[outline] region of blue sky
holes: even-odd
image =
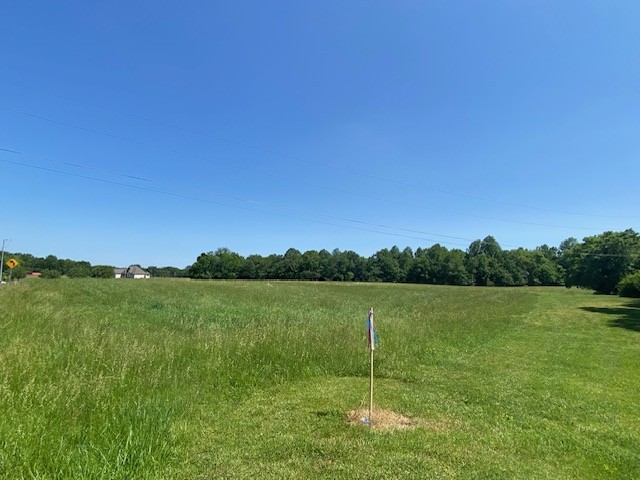
[[[0,169],[3,179],[0,237],[12,239],[9,250],[117,265],[189,265],[202,252],[225,246],[244,255],[282,253],[288,249],[350,249],[367,256],[386,246],[426,247],[438,242],[450,248],[466,248],[471,240],[493,235],[504,248],[556,245],[570,236],[580,239],[606,230],[639,229],[640,127],[640,4],[636,2],[510,1],[414,1],[140,2],[5,2],[0,40]]]

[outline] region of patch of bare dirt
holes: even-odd
[[[362,408],[355,410],[349,411],[347,420],[350,425],[357,426],[357,425],[370,427],[373,430],[404,430],[416,428],[420,422],[409,418],[391,410],[374,407],[370,419],[369,417],[369,408]]]

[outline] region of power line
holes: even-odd
[[[213,139],[219,141],[291,159],[303,163],[342,173],[349,174],[397,185],[431,191],[448,195],[502,205],[548,212],[579,216],[606,218],[637,218],[612,215],[602,215],[548,208],[490,199],[474,195],[450,191],[433,186],[401,181],[346,168],[336,167],[325,163],[312,161],[304,159],[299,156],[281,152],[274,149],[250,143],[230,139],[198,130],[159,120],[142,115],[77,99],[52,92],[44,92],[50,95],[94,108],[112,112],[158,125]],[[36,90],[25,86],[14,84],[19,87],[31,90]]]
[[[318,212],[312,212],[284,206],[272,203],[249,199],[237,196],[221,194],[204,189],[152,179],[144,177],[127,174],[89,167],[85,165],[57,160],[43,155],[22,152],[15,150],[0,147],[0,151],[4,151],[9,153],[43,159],[49,162],[95,171],[142,181],[160,184],[167,186],[200,191],[235,200],[263,205],[311,215],[317,215],[340,220],[371,225],[377,227],[399,230],[410,232],[437,236],[468,241],[474,241],[473,239],[413,230],[400,227],[393,227],[385,225],[371,223],[359,220],[348,219]],[[513,221],[517,223],[529,223],[523,222]],[[581,228],[579,227],[565,227],[568,228]],[[415,205],[418,209],[423,207]],[[518,248],[517,246],[509,245],[505,246],[511,246]],[[549,225],[540,224],[544,227]]]
[[[179,155],[197,159],[210,163],[255,174],[334,192],[401,206],[439,212],[454,215],[518,224],[575,230],[603,230],[600,228],[559,225],[513,220],[453,211],[386,199],[370,195],[340,189],[273,174],[210,159],[210,158],[188,153],[142,141],[87,128],[69,123],[51,119],[27,112],[15,110],[0,105],[0,109],[48,122],[103,136],[133,143]]]
[[[466,247],[466,245],[458,243],[446,241],[439,242],[435,239],[382,231],[316,220],[260,210],[208,200],[197,197],[170,192],[118,182],[54,169],[17,162],[0,158],[0,162],[16,165],[69,176],[135,189],[180,198],[196,201],[204,203],[249,211],[269,215],[282,217],[296,220],[309,222],[361,231],[386,235],[420,240],[437,243],[443,243]]]
[[[118,182],[49,168],[22,163],[0,158],[0,162],[16,165],[39,170],[98,182],[149,192],[195,201],[203,203],[231,208],[239,209],[252,212],[302,221],[366,232],[438,243],[467,247],[467,245],[448,241],[439,241],[435,239],[382,231],[367,228],[357,227],[322,221],[260,210],[208,200],[197,197],[170,192]],[[615,254],[584,252],[576,252],[576,254],[583,256],[612,257],[631,257],[640,256],[640,253]],[[141,177],[131,176],[109,172],[110,174],[126,176],[140,180],[149,181],[154,181]],[[396,227],[380,226],[386,228],[395,228],[401,230],[413,231]],[[515,248],[520,248],[512,245],[502,244],[504,246],[509,246]],[[437,234],[430,234],[436,236],[445,236]],[[343,219],[346,221],[353,221],[355,220]],[[342,219],[339,217],[333,217],[331,218]],[[451,237],[463,239],[460,237]]]
[[[171,187],[197,191],[229,199],[239,201],[275,208],[286,210],[307,215],[318,216],[352,223],[356,223],[369,226],[425,235],[429,235],[446,238],[472,242],[474,239],[434,233],[394,226],[374,223],[317,212],[293,208],[279,204],[250,199],[234,195],[223,194],[207,189],[199,188],[181,184],[174,183],[108,170],[91,167],[81,164],[58,160],[46,156],[18,151],[0,147],[0,151],[6,152],[19,155],[42,159],[48,162],[92,171],[126,178]]]

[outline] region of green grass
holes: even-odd
[[[463,478],[640,478],[640,302],[559,288],[478,288],[401,285],[262,282],[128,281],[59,279],[34,281],[0,287],[0,477],[5,478]],[[371,431],[346,424],[346,413],[368,402],[368,356],[364,327],[368,307],[374,306],[381,345],[376,354],[376,404],[421,421],[418,429],[404,431]]]

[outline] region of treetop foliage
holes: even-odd
[[[414,252],[409,246],[402,250],[395,246],[390,249],[385,248],[366,258],[352,251],[328,250],[301,252],[291,247],[284,255],[252,255],[246,258],[225,248],[201,254],[187,270],[189,277],[200,279],[252,279],[387,282],[399,282],[448,285],[507,286],[575,286],[592,289],[599,293],[617,293],[621,279],[639,268],[640,241],[637,233],[632,230],[621,232],[608,232],[584,239],[582,243],[571,237],[562,242],[558,248],[543,245],[531,250],[523,249],[503,250],[493,236],[472,242],[466,251],[455,249],[450,250],[438,244],[425,249],[419,248]]]
[[[636,272],[640,271],[640,235],[632,229],[619,232],[608,232],[585,238],[580,242],[571,237],[561,242],[560,247],[540,246],[533,250],[523,249],[503,250],[493,236],[472,242],[466,250],[452,249],[436,244],[428,248],[419,248],[414,251],[409,247],[400,250],[397,246],[382,249],[367,258],[349,250],[310,250],[303,253],[294,248],[288,249],[283,255],[273,254],[265,256],[255,254],[244,257],[226,247],[200,254],[192,265],[186,268],[149,266],[147,270],[155,277],[188,277],[196,279],[253,279],[378,282],[476,286],[575,286],[594,290],[598,293],[610,294],[619,292],[631,295],[638,284]],[[56,278],[61,276],[109,278],[113,277],[113,266],[92,266],[89,262],[60,259],[52,255],[42,258],[27,254],[13,253],[21,264],[12,271],[13,278],[23,278],[28,271],[40,271],[43,278]]]
[[[564,271],[558,261],[558,249],[543,246],[533,251],[523,249],[504,251],[493,237],[489,236],[484,239],[473,242],[466,252],[459,249],[450,250],[438,244],[425,249],[419,248],[414,252],[409,246],[401,250],[396,246],[385,248],[366,258],[352,251],[328,250],[301,252],[291,247],[284,255],[252,255],[246,258],[225,248],[199,255],[195,263],[188,268],[188,276],[198,279],[253,279],[345,281],[437,284],[450,285],[516,286],[521,285],[564,285]]]
[[[566,285],[594,289],[597,293],[608,294],[617,293],[620,281],[628,275],[640,269],[640,235],[631,229],[620,232],[614,232],[608,231],[596,236],[586,237],[582,243],[576,243],[562,253],[562,263],[566,271]]]

